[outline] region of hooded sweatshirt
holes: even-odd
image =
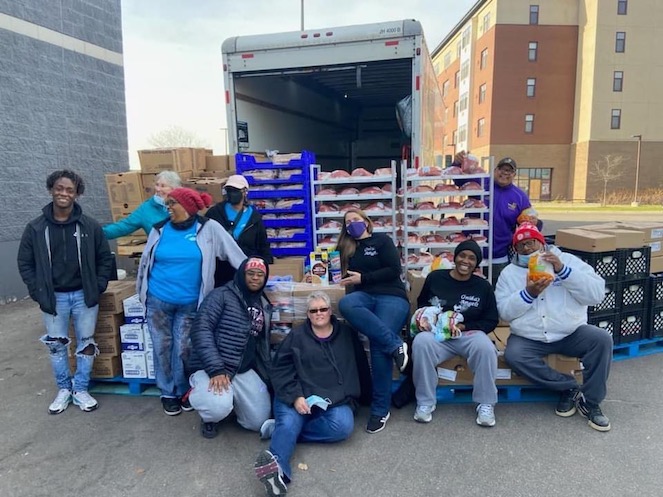
[[[265,275],[265,279],[261,288],[255,292],[250,291],[246,284],[245,276],[247,274],[245,270],[246,260],[234,276],[234,282],[244,298],[244,300],[250,320],[250,328],[246,346],[242,357],[242,361],[238,368],[238,374],[243,373],[255,367],[256,347],[257,339],[264,337],[266,332],[265,327],[265,313],[261,299],[262,293],[268,278],[268,274]],[[268,267],[267,262],[264,266]]]
[[[70,292],[82,289],[82,283],[76,235],[76,224],[80,219],[82,212],[80,206],[74,203],[72,213],[66,221],[57,221],[54,216],[52,202],[43,208],[42,212],[50,225],[48,230],[51,253],[52,272],[54,291],[59,292]]]

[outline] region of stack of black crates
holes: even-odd
[[[613,251],[593,253],[567,249],[564,250],[575,255],[588,264],[606,281],[605,295],[603,301],[595,306],[590,306],[588,310],[588,322],[604,329],[611,334],[615,345],[619,345],[650,338],[654,332],[652,325],[652,292],[658,291],[660,295],[659,320],[659,336],[663,335],[663,277],[655,283],[657,277],[649,275],[651,246],[644,246],[636,248],[624,248]]]
[[[650,325],[648,338],[658,338],[663,337],[663,273],[659,273],[650,275],[650,315],[649,319]]]

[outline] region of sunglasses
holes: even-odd
[[[168,200],[166,200],[165,203],[166,206],[171,207],[177,204],[178,204],[178,202],[174,200],[170,199]]]
[[[324,307],[320,308],[310,309],[309,308],[308,313],[312,314],[321,313],[325,313],[329,311],[331,309],[328,307]]]

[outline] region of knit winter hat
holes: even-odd
[[[188,214],[193,216],[206,207],[210,206],[212,202],[212,198],[208,193],[204,192],[200,193],[190,188],[181,187],[173,190],[167,195],[177,201],[186,210]]]
[[[477,261],[477,267],[482,261],[482,252],[480,247],[475,240],[466,240],[458,244],[454,252],[454,261],[460,252],[464,250],[468,250],[474,253],[476,257]]]
[[[536,226],[530,223],[523,223],[517,228],[515,232],[511,243],[515,246],[516,244],[525,240],[532,239],[538,240],[541,244],[545,245],[546,243],[544,237],[541,233]]]
[[[259,270],[266,274],[267,270],[265,262],[261,259],[252,257],[247,260],[245,267],[245,272],[251,270]]]

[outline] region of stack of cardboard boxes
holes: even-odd
[[[145,309],[139,299],[139,295],[135,294],[123,300],[125,322],[120,328],[120,340],[122,352],[122,374],[125,379],[155,379],[153,348],[151,336],[148,330],[145,317]]]
[[[122,300],[135,292],[135,281],[110,281],[106,292],[102,294],[99,300],[99,312],[94,337],[100,353],[95,359],[91,377],[108,379],[120,376],[121,372],[120,356],[121,352],[120,337],[120,327],[124,321]],[[77,345],[73,325],[69,330],[70,339],[69,354],[70,365],[75,369],[76,360],[75,353]]]

